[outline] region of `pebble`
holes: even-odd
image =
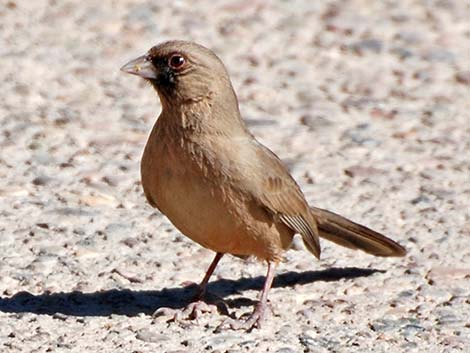
[[[305,333],[304,333],[299,336],[299,340],[302,345],[306,347],[312,347],[316,345],[316,342],[314,338],[309,335]]]
[[[296,353],[297,351],[296,349],[287,347],[282,347],[284,348],[281,348],[275,351],[277,353]]]
[[[470,69],[469,71],[465,71],[459,72],[455,74],[455,80],[459,83],[466,85],[470,85]]]
[[[328,119],[320,115],[317,115],[305,114],[300,117],[300,123],[308,127],[313,130],[317,130],[326,128],[332,125],[333,123]]]
[[[364,39],[350,45],[349,49],[360,55],[364,54],[365,52],[369,52],[380,53],[382,49],[383,45],[383,44],[380,40],[376,39]]]
[[[147,342],[152,342],[154,343],[171,340],[168,336],[156,333],[147,328],[143,328],[139,330],[138,330],[136,334],[136,338],[142,341]]]
[[[32,181],[32,185],[33,184],[37,186],[42,186],[46,185],[53,180],[52,178],[45,176],[37,176],[39,177],[35,177]]]

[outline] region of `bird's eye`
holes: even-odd
[[[178,54],[174,54],[169,58],[168,63],[169,66],[174,69],[179,69],[184,65],[186,61],[184,57],[182,55]]]

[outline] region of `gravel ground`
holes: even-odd
[[[325,352],[468,352],[470,333],[470,1],[460,0],[233,1],[121,1],[3,0],[0,5],[0,78],[3,83],[0,104],[0,352],[9,352]],[[242,113],[254,134],[285,160],[311,203],[335,211],[390,235],[410,250],[404,259],[380,259],[325,243],[320,263],[304,250],[287,252],[286,262],[281,264],[270,297],[272,313],[264,328],[250,333],[212,331],[225,317],[223,313],[205,314],[195,322],[168,323],[165,317],[152,319],[151,312],[160,307],[183,308],[195,291],[188,281],[200,281],[213,255],[179,234],[164,217],[145,203],[139,179],[139,160],[148,133],[161,107],[153,91],[141,80],[118,72],[122,64],[146,51],[152,45],[170,38],[195,40],[215,50],[227,65],[240,99]],[[209,287],[214,296],[222,297],[230,315],[238,317],[249,313],[263,282],[265,264],[228,257],[222,260]]]

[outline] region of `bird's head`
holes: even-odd
[[[121,70],[127,73],[139,76],[150,82],[159,94],[163,105],[178,105],[196,102],[206,99],[211,100],[214,96],[221,95],[230,96],[234,95],[231,83],[224,65],[218,57],[210,50],[196,43],[184,41],[168,41],[153,47],[144,55],[133,60],[124,65]]]

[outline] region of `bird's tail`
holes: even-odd
[[[351,221],[341,216],[329,211],[311,206],[311,210],[317,222],[320,237],[328,240],[345,247],[352,249],[358,249],[370,254],[377,256],[390,257],[394,257],[404,256],[406,252],[405,248],[387,237],[366,227]]]

